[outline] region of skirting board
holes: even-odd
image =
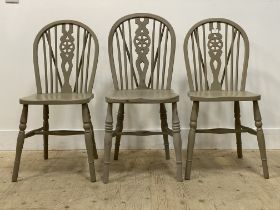
[[[235,149],[236,147],[234,134],[197,134],[196,138],[195,149]],[[121,143],[121,149],[163,149],[163,140],[161,136],[147,136],[143,137],[135,136],[123,136]],[[64,150],[85,149],[85,145],[83,136],[49,136],[49,150]],[[16,146],[16,140],[18,131],[10,130],[0,130],[0,150],[5,151],[11,151],[15,150]],[[280,128],[264,128],[267,149],[280,149]],[[30,138],[26,139],[24,146],[25,150],[43,150],[43,140],[42,136],[35,136]],[[258,147],[256,137],[252,135],[243,133],[242,136],[243,149],[257,149]],[[104,129],[100,130],[96,129],[95,132],[95,137],[98,150],[103,148]],[[181,131],[183,148],[185,149],[187,145],[187,136],[189,129],[187,128],[182,128]],[[169,137],[170,148],[173,148],[172,138]],[[114,146],[114,138],[113,140],[113,148]]]

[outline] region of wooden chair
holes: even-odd
[[[43,28],[38,34],[34,42],[33,49],[33,57],[35,74],[37,90],[37,94],[26,97],[20,99],[20,102],[23,106],[20,123],[16,149],[16,154],[12,178],[12,181],[17,181],[21,155],[24,142],[25,139],[35,135],[43,135],[44,143],[44,159],[48,159],[48,135],[85,135],[85,140],[88,157],[91,181],[94,182],[95,180],[94,158],[98,159],[94,137],[94,135],[88,103],[92,100],[94,96],[92,92],[98,59],[99,50],[99,46],[97,38],[93,31],[88,27],[80,22],[69,20],[63,20],[51,23]],[[84,131],[53,130],[49,130],[49,125],[48,121],[49,115],[49,105],[69,105],[72,104],[82,105],[82,114]],[[29,105],[43,105],[43,126],[38,129],[25,133]]]
[[[190,121],[190,129],[188,137],[187,162],[186,164],[185,179],[190,179],[193,151],[196,133],[212,133],[219,134],[236,133],[237,152],[238,158],[242,158],[242,152],[241,133],[246,132],[257,136],[258,143],[263,167],[264,178],[269,178],[266,154],[265,141],[262,126],[261,116],[258,103],[261,98],[259,94],[252,93],[245,90],[249,53],[249,43],[248,38],[244,30],[238,25],[230,20],[218,18],[214,18],[201,21],[193,26],[189,31],[186,36],[184,44],[184,48],[185,60],[190,91],[188,95],[193,103]],[[200,102],[222,102],[229,101],[234,103],[235,129],[222,128],[208,129],[197,129],[197,121]],[[257,130],[241,125],[240,116],[240,101],[253,101],[253,111],[255,123]]]
[[[140,14],[134,14],[126,16],[118,20],[113,26],[110,32],[108,42],[108,49],[113,82],[115,90],[110,93],[106,96],[106,101],[108,105],[105,127],[106,132],[104,142],[104,168],[103,181],[107,184],[109,177],[109,173],[110,155],[112,143],[112,137],[116,137],[114,160],[118,159],[119,148],[122,135],[136,135],[140,136],[155,135],[163,135],[164,143],[165,147],[166,159],[169,159],[169,152],[168,135],[173,136],[173,140],[175,149],[177,166],[177,180],[182,182],[182,170],[181,147],[180,124],[177,111],[177,104],[179,97],[171,88],[171,84],[175,51],[175,34],[171,25],[164,19],[155,15],[142,13]],[[124,106],[125,103],[148,104],[160,104],[160,112],[162,132],[141,131],[133,132],[123,132]],[[172,103],[172,130],[168,128],[165,103]],[[112,111],[113,103],[119,103],[119,108],[116,128],[113,132],[113,124]]]

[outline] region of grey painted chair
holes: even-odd
[[[104,142],[104,168],[103,181],[107,184],[109,177],[109,171],[110,157],[112,142],[112,137],[116,137],[114,160],[118,159],[119,148],[122,135],[137,135],[141,136],[154,135],[163,135],[164,143],[165,147],[166,159],[169,159],[169,152],[168,135],[173,136],[173,140],[175,149],[177,166],[177,180],[182,182],[182,170],[181,147],[180,124],[177,111],[177,104],[179,97],[171,88],[171,84],[175,51],[175,34],[171,25],[165,20],[158,16],[150,14],[132,14],[119,19],[113,26],[110,32],[108,41],[110,62],[114,88],[115,90],[110,93],[106,96],[106,101],[108,106],[105,129],[106,130]],[[160,112],[162,132],[143,131],[131,132],[123,132],[124,106],[125,103],[150,104],[160,104]],[[172,103],[172,130],[168,128],[165,103]],[[116,129],[113,131],[113,122],[112,111],[113,103],[119,103],[119,108]]]
[[[193,103],[190,121],[190,129],[188,139],[187,159],[185,179],[190,179],[193,151],[196,133],[214,133],[219,134],[236,133],[237,152],[238,158],[242,158],[242,152],[241,133],[246,132],[257,136],[258,143],[263,167],[264,178],[269,178],[266,153],[264,134],[263,134],[261,117],[258,102],[262,97],[258,94],[252,93],[245,90],[249,53],[249,40],[244,30],[238,25],[230,20],[217,18],[213,18],[204,20],[194,25],[189,31],[186,36],[184,44],[184,50],[187,73],[190,91],[188,95]],[[197,129],[197,121],[200,102],[223,102],[225,101],[234,102],[235,129],[220,128],[210,129]],[[255,123],[257,130],[241,125],[240,114],[240,101],[249,101],[253,102],[253,111]]]
[[[20,130],[18,135],[12,181],[17,181],[20,162],[23,146],[25,139],[35,135],[43,135],[44,145],[44,159],[48,159],[48,135],[85,135],[85,140],[88,157],[91,181],[96,181],[94,165],[94,158],[98,158],[94,137],[93,129],[88,103],[92,100],[94,96],[92,92],[98,59],[99,47],[97,38],[93,31],[88,27],[80,22],[69,20],[62,20],[50,24],[44,27],[38,34],[34,42],[33,49],[33,57],[35,74],[37,90],[37,94],[26,97],[20,99],[20,103],[23,107],[19,126]],[[84,131],[54,130],[49,130],[49,125],[48,121],[49,115],[49,105],[69,105],[74,104],[81,105]],[[29,105],[43,105],[43,126],[38,129],[25,133]]]

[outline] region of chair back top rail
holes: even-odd
[[[144,13],[136,13],[121,18],[112,26],[108,40],[108,48],[110,63],[114,86],[115,90],[132,89],[170,89],[172,77],[175,51],[176,40],[174,30],[168,21],[156,15]]]
[[[71,20],[61,20],[49,24],[42,28],[36,37],[33,46],[33,58],[36,82],[37,89],[37,93],[91,93],[93,88],[97,65],[99,52],[99,46],[97,38],[94,32],[86,25],[77,21]]]
[[[188,32],[185,38],[184,45],[184,50],[185,60],[190,91],[219,90],[234,91],[245,91],[249,54],[249,41],[246,33],[240,26],[231,20],[220,18],[209,18],[201,21],[194,25]]]

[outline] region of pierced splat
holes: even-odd
[[[114,85],[115,89],[119,90],[128,89],[170,89],[171,87],[176,40],[174,31],[171,25],[165,20],[157,16],[139,13],[137,14],[129,15],[118,20],[111,29],[108,42],[110,63]]]
[[[149,35],[149,30],[145,26],[149,23],[149,19],[145,18],[141,19],[136,17],[135,22],[138,26],[138,28],[135,32],[136,35],[134,39],[135,50],[138,55],[138,57],[136,61],[136,67],[139,74],[139,84],[138,88],[140,89],[147,88],[145,81],[146,80],[146,76],[149,65],[149,60],[147,59],[147,55],[149,51],[149,48],[151,43],[151,39]]]
[[[44,159],[48,159],[48,135],[55,135],[61,136],[72,135],[85,135],[85,144],[88,156],[88,161],[91,183],[96,181],[94,165],[94,158],[98,158],[96,151],[94,133],[88,104],[93,97],[92,91],[98,58],[99,50],[99,46],[97,38],[93,31],[87,26],[77,21],[71,20],[59,20],[51,23],[42,28],[36,36],[33,46],[33,59],[37,90],[37,94],[21,98],[19,103],[23,105],[22,117],[21,115],[19,130],[20,129],[17,141],[16,155],[12,179],[13,183],[17,181],[21,155],[24,142],[27,138],[37,135],[43,136],[44,144]],[[72,104],[81,105],[82,111],[83,125],[84,129],[79,131],[67,130],[49,130],[49,125],[48,121],[49,115],[49,106],[56,105],[70,105]],[[43,127],[38,128],[25,133],[29,105],[35,105],[39,106],[43,106]],[[75,74],[70,78],[71,72],[76,67],[76,72],[84,72],[85,75],[84,80],[85,85],[73,93],[70,82],[78,81],[79,74],[76,74],[77,79],[74,78]],[[84,37],[89,37],[89,41],[84,43],[81,47],[79,47],[82,39],[80,31],[84,31]],[[80,56],[79,49],[83,48],[82,56]],[[80,63],[85,63],[85,65],[80,65]],[[91,48],[94,50],[91,54]]]
[[[209,26],[210,33],[208,36],[208,47],[209,51],[208,51],[210,58],[210,65],[213,75],[213,81],[211,85],[211,90],[221,90],[222,88],[221,84],[219,81],[219,75],[221,68],[221,59],[223,44],[222,38],[223,38],[222,34],[220,32],[221,28],[220,23],[217,23],[215,29],[213,23],[210,23]]]
[[[116,136],[115,159],[117,159],[120,140],[120,135],[163,135],[167,160],[169,157],[168,135],[173,136],[174,147],[176,155],[177,175],[177,180],[182,181],[181,139],[180,130],[180,124],[177,111],[177,103],[179,100],[176,93],[171,90],[171,85],[173,69],[176,39],[174,31],[171,25],[164,19],[156,15],[145,13],[136,13],[120,18],[112,27],[109,35],[108,44],[108,50],[113,81],[115,90],[106,96],[106,101],[108,104],[108,110],[106,120],[106,131],[104,140],[105,144],[104,151],[104,160],[103,180],[106,184],[109,180],[109,169],[112,138]],[[117,128],[113,131],[112,110],[113,103],[119,103],[120,106],[118,118],[123,118],[123,105],[132,103],[143,104],[160,104],[162,126],[162,132],[139,131],[133,132],[121,131],[120,126],[122,119],[117,122]],[[164,103],[172,103],[172,130],[168,128],[166,117],[166,111],[164,107]]]
[[[249,55],[249,41],[245,31],[237,24],[230,20],[222,18],[210,18],[201,21],[192,26],[185,37],[184,46],[184,52],[188,81],[190,90],[188,95],[193,104],[190,121],[190,131],[188,137],[188,142],[185,179],[190,179],[195,139],[196,134],[201,133],[223,134],[228,133],[232,133],[236,135],[237,151],[238,158],[242,158],[242,144],[241,133],[249,133],[257,136],[263,169],[264,178],[269,179],[264,137],[261,126],[261,117],[256,117],[259,113],[258,106],[258,102],[261,96],[257,93],[249,92],[245,90]],[[235,128],[221,128],[197,129],[197,121],[199,109],[200,102],[230,102],[234,103]],[[241,124],[240,117],[240,101],[249,101],[253,102],[256,130]],[[211,68],[211,72],[206,72]]]
[[[216,91],[221,90],[230,91],[245,90],[249,53],[249,43],[248,38],[244,30],[237,24],[229,20],[221,18],[211,18],[199,22],[190,29],[185,38],[184,45],[184,52],[189,85],[191,91]]]
[[[42,29],[38,34],[34,42],[33,49],[34,68],[35,72],[37,89],[37,93],[69,93],[73,92],[78,93],[87,93],[92,91],[98,59],[97,58],[99,51],[98,41],[93,31],[85,25],[79,22],[71,20],[62,20],[51,23]]]
[[[75,47],[74,42],[75,40],[73,36],[73,25],[68,25],[68,29],[67,30],[66,25],[63,25],[62,28],[62,32],[63,34],[61,38],[60,39],[61,43],[60,44],[60,51],[61,51],[60,55],[62,60],[61,64],[61,68],[64,76],[64,83],[62,87],[62,92],[72,92],[72,88],[69,81],[70,80],[70,76],[73,68],[73,60]]]

